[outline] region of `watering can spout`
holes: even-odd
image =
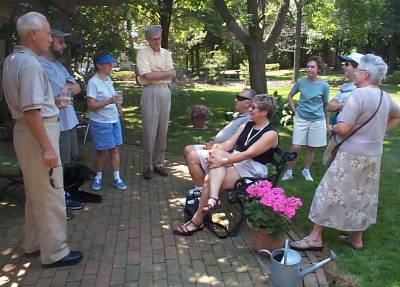
[[[322,267],[332,261],[336,261],[338,260],[338,256],[332,251],[331,252],[331,256],[328,258],[320,262],[313,264],[310,266],[305,268],[301,268],[299,273],[300,277],[302,277]]]

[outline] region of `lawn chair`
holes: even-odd
[[[21,198],[21,193],[16,193],[19,189],[23,184],[23,180],[22,173],[19,166],[18,162],[16,158],[2,155],[0,155],[0,179],[4,179],[8,182],[5,186],[1,188],[0,193],[0,200],[4,200],[2,199],[13,192],[15,193],[14,197],[23,207],[24,203],[23,195]]]
[[[225,215],[225,219],[229,221],[229,225],[228,229],[224,229],[219,223],[215,223],[212,221],[207,223],[208,228],[217,236],[223,239],[229,236],[238,236],[238,230],[244,219],[244,204],[248,199],[246,189],[249,186],[263,180],[268,180],[275,186],[277,185],[282,173],[285,169],[288,161],[293,161],[298,155],[294,152],[287,152],[278,147],[274,153],[271,162],[267,163],[268,168],[268,172],[270,175],[265,178],[244,177],[237,180],[234,185],[234,189],[227,190],[221,194],[222,196],[226,195],[226,199],[224,200],[222,205],[223,211],[222,211]],[[220,209],[215,212],[217,213],[221,213]]]
[[[76,128],[78,132],[81,128],[84,132],[83,144],[85,144],[87,139],[88,134],[90,126],[89,124],[89,120],[87,114],[88,113],[78,113],[77,111],[77,115],[79,123],[76,127]]]

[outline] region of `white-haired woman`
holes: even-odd
[[[315,224],[310,234],[301,240],[291,243],[293,249],[303,251],[321,251],[323,247],[322,234],[323,227],[328,227],[344,231],[351,231],[351,236],[341,236],[341,240],[355,249],[362,249],[364,245],[362,238],[363,232],[372,224],[376,223],[381,159],[383,148],[383,140],[386,132],[400,122],[400,108],[386,93],[381,91],[378,85],[385,75],[387,70],[387,64],[378,56],[369,54],[361,58],[354,79],[358,89],[353,91],[338,118],[338,123],[332,127],[338,138],[338,143],[355,129],[364,123],[377,111],[376,115],[363,127],[357,131],[341,145],[335,158],[322,179],[315,193],[309,215],[309,219]]]
[[[205,215],[220,206],[219,193],[220,189],[231,189],[240,177],[267,177],[266,163],[270,161],[278,144],[278,134],[269,122],[276,108],[276,99],[272,96],[263,94],[254,96],[252,105],[250,108],[250,121],[240,127],[230,139],[223,143],[214,145],[213,149],[210,153],[208,160],[208,174],[205,179],[199,207],[192,219],[174,230],[174,234],[185,236],[190,236],[195,232],[202,229],[204,225],[203,222]],[[232,149],[234,153],[229,153]]]

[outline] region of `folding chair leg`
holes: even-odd
[[[89,129],[89,123],[88,123],[85,129],[84,139],[83,140],[83,144],[87,143],[86,142]]]

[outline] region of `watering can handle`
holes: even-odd
[[[265,249],[261,249],[257,252],[257,256],[256,257],[258,262],[262,267],[264,271],[268,274],[270,274],[269,268],[267,267],[261,258],[260,254],[266,252],[270,257],[271,258],[272,258],[272,254],[269,250]]]

